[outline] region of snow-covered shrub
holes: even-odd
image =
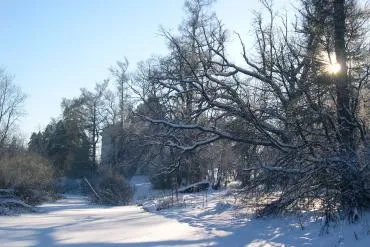
[[[53,188],[52,184],[54,172],[48,160],[34,153],[20,152],[15,156],[9,157],[5,157],[0,160],[0,187],[5,188],[11,188],[15,190],[16,194],[28,203],[33,204],[37,204],[49,198],[53,193]]]
[[[156,210],[158,211],[170,208],[173,206],[173,202],[172,198],[166,197],[168,198],[162,198],[157,201],[156,206]]]
[[[165,197],[158,199],[155,204],[156,211],[164,210],[167,209],[175,207],[180,208],[185,206],[185,203],[182,201],[177,202],[174,198],[170,197]]]
[[[126,205],[130,202],[132,198],[134,193],[134,189],[125,178],[125,177],[113,169],[106,169],[99,171],[97,178],[93,180],[92,186],[95,191],[91,190],[91,196],[93,201],[97,203],[109,205]]]
[[[179,189],[178,192],[181,193],[194,193],[203,191],[207,191],[210,185],[208,181],[200,181],[202,182],[198,182]]]
[[[240,181],[232,181],[228,184],[228,188],[231,189],[240,189],[242,186],[242,182]]]
[[[219,212],[223,212],[233,208],[233,205],[228,202],[223,202],[219,201],[221,202],[217,202],[214,208],[215,211],[221,213]]]

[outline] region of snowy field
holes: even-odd
[[[300,217],[268,218],[256,219],[250,216],[249,211],[239,205],[233,196],[226,191],[203,193],[188,195],[180,195],[180,204],[164,210],[156,211],[155,207],[172,197],[163,197],[167,192],[151,190],[148,181],[143,177],[137,177],[131,182],[137,186],[135,201],[143,205],[144,209],[140,206],[100,207],[89,204],[86,197],[68,195],[65,199],[49,204],[44,204],[38,208],[39,213],[25,214],[18,216],[0,216],[0,246],[9,247],[38,246],[42,247],[55,246],[85,247],[90,246],[102,247],[125,246],[219,246],[247,246],[251,247],[264,246],[370,246],[370,215],[364,215],[362,221],[357,224],[350,224],[343,222],[332,226],[327,234],[321,234],[322,226],[321,221],[312,217]]]

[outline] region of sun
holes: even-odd
[[[332,64],[328,64],[327,69],[330,74],[335,74],[339,73],[341,69],[341,65],[338,63],[330,63]]]
[[[325,73],[333,75],[338,74],[341,70],[342,69],[340,64],[336,62],[336,57],[335,53],[322,51],[318,57],[321,62],[322,62],[324,71]]]

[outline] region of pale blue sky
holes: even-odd
[[[60,102],[63,97],[70,98],[79,95],[79,89],[85,87],[92,89],[95,83],[101,81],[109,76],[108,68],[126,56],[130,62],[131,69],[135,68],[137,62],[148,58],[153,54],[163,54],[167,51],[165,41],[158,34],[160,25],[174,29],[180,24],[184,16],[183,9],[184,0],[43,0],[0,0],[0,66],[5,68],[7,72],[15,76],[14,82],[21,87],[28,96],[25,109],[27,113],[20,124],[21,130],[27,137],[33,131],[37,131],[45,127],[52,117],[57,117],[60,113]],[[224,21],[227,28],[237,31],[246,36],[251,27],[252,9],[258,8],[258,0],[218,0],[215,5],[216,14]]]

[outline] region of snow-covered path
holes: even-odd
[[[45,204],[40,208],[41,212],[34,214],[27,214],[19,216],[0,217],[0,246],[9,247],[17,246],[21,247],[30,246],[38,246],[42,247],[55,246],[81,247],[94,246],[98,247],[133,246],[204,246],[208,245],[206,233],[200,228],[192,227],[187,224],[155,214],[149,213],[136,206],[112,207],[96,207],[88,204],[85,198],[74,196],[70,196],[52,204]]]
[[[169,209],[154,213],[149,213],[136,206],[108,207],[99,207],[89,204],[85,198],[78,196],[71,196],[52,204],[45,204],[39,208],[40,213],[27,214],[16,216],[0,216],[0,247],[50,247],[54,246],[69,247],[131,247],[178,246],[255,247],[265,246],[270,247],[313,246],[346,246],[355,247],[370,246],[370,214],[363,215],[363,222],[356,224],[347,224],[343,222],[331,229],[329,234],[320,235],[322,225],[318,222],[311,221],[310,218],[300,221],[295,217],[253,219],[246,217],[239,218],[237,209],[233,210],[224,202],[220,201],[215,193],[210,199],[206,207],[190,205],[186,207]],[[197,195],[189,195],[188,200],[192,196],[195,203]]]

